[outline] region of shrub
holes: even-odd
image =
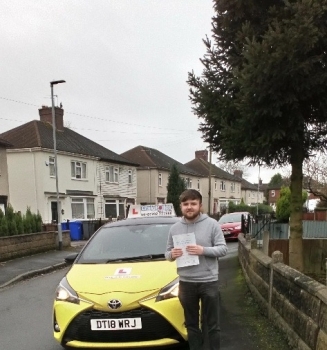
[[[17,212],[15,216],[15,220],[18,234],[23,234],[24,232],[24,228],[23,219],[20,212]]]
[[[9,234],[8,225],[6,216],[3,216],[0,220],[0,235],[3,236],[8,236]]]

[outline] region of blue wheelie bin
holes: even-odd
[[[82,221],[75,220],[77,221],[71,221],[69,222],[70,236],[72,241],[75,241],[82,240],[83,236],[83,232],[82,227],[83,229]]]
[[[70,230],[69,229],[69,221],[65,222],[62,222],[61,225],[62,231]]]

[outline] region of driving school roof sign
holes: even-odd
[[[148,205],[131,205],[129,209],[129,211],[128,218],[145,217],[170,216],[168,217],[175,216],[176,216],[174,208],[172,204],[168,203],[169,204]]]

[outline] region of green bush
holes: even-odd
[[[0,236],[8,236],[9,234],[8,225],[6,216],[3,216],[0,220]]]
[[[282,222],[287,223],[289,220],[291,209],[290,205],[291,203],[291,192],[289,187],[282,187],[280,192],[280,196],[276,204],[276,217],[279,222]],[[306,191],[302,191],[302,204],[304,204],[307,198],[307,193]]]
[[[4,214],[0,208],[0,236],[9,236],[22,234],[27,233],[42,232],[42,218],[39,212],[36,214],[32,213],[29,207],[27,207],[26,214],[22,216],[21,212],[15,212],[12,206],[8,205]]]
[[[242,199],[241,203],[240,204],[236,204],[233,202],[229,202],[228,209],[229,212],[248,212],[255,216],[257,215],[257,211],[259,216],[265,214],[272,214],[273,210],[271,206],[265,204],[261,204],[261,202],[258,206],[252,206],[246,205]]]
[[[17,231],[19,235],[24,233],[24,227],[23,220],[22,216],[20,212],[17,212],[15,216],[15,220],[17,229]]]

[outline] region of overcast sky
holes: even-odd
[[[55,102],[63,104],[65,124],[77,132],[119,154],[138,145],[154,148],[183,163],[193,160],[195,150],[205,149],[208,145],[202,141],[201,134],[198,130],[199,119],[192,113],[187,82],[187,73],[193,70],[200,76],[203,68],[199,59],[204,56],[205,49],[202,39],[211,34],[211,19],[214,14],[212,0],[56,0],[2,0],[0,16],[1,35],[0,40],[1,73],[0,78],[0,133],[38,118],[38,109],[43,105],[51,105],[50,81],[63,79],[67,83],[54,86]],[[278,171],[261,170],[260,175],[264,182],[269,182],[272,175]],[[259,169],[250,169],[247,180],[257,182]]]

